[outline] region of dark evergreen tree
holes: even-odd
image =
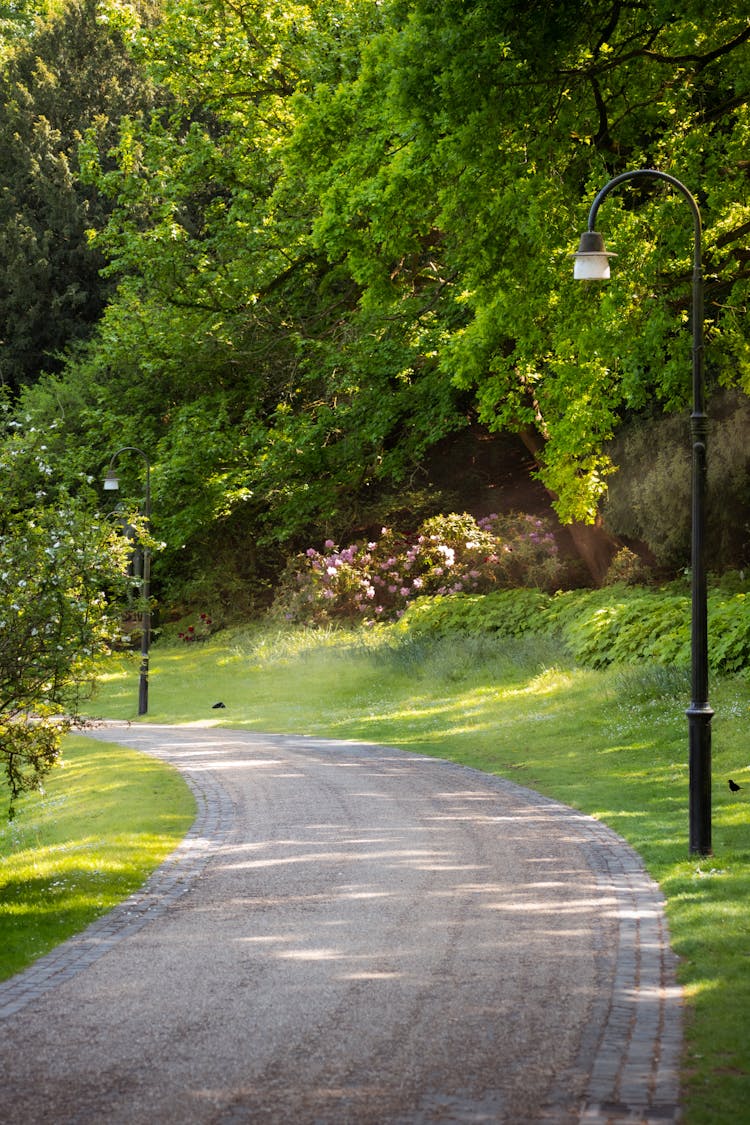
[[[99,275],[105,259],[89,246],[87,230],[102,224],[111,205],[91,186],[80,183],[78,149],[83,132],[91,129],[103,154],[113,145],[121,116],[148,108],[151,90],[131,52],[128,32],[138,18],[136,11],[111,7],[100,0],[70,0],[58,13],[38,22],[27,39],[17,37],[0,74],[0,382],[14,389],[35,380],[42,369],[57,370],[61,351],[72,341],[87,337],[111,294],[111,285]]]

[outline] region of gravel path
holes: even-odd
[[[92,735],[165,757],[181,769],[198,798],[199,814],[187,838],[138,894],[0,988],[1,1118],[22,1125],[142,1125],[339,1125],[507,1122],[660,1122],[677,1120],[681,1003],[658,890],[624,841],[596,821],[520,787],[449,763],[374,745],[193,727],[108,724]]]

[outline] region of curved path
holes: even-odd
[[[606,826],[533,792],[450,763],[373,745],[202,728],[107,724],[92,734],[169,759],[183,772],[198,797],[199,815],[187,838],[138,894],[0,988],[1,1118],[16,1123],[158,1125],[335,1125],[507,1122],[662,1122],[677,1119],[681,1008],[659,893],[633,852]]]

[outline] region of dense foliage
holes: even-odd
[[[538,590],[515,589],[482,595],[455,594],[417,601],[408,607],[401,621],[410,634],[443,636],[458,633],[477,635],[488,632],[513,638],[530,634],[556,636],[577,662],[586,667],[600,668],[613,664],[647,663],[652,666],[690,668],[690,592],[678,587],[654,588],[611,586],[601,590],[573,590],[550,595]],[[709,591],[709,661],[713,671],[731,674],[746,670],[750,664],[750,596],[745,592],[716,588]]]
[[[59,369],[62,349],[88,336],[100,317],[112,288],[99,275],[105,259],[90,248],[86,231],[105,222],[110,208],[107,200],[80,180],[79,143],[85,130],[103,155],[115,142],[122,115],[150,102],[149,83],[142,77],[126,46],[133,23],[124,10],[92,0],[78,0],[63,7],[46,21],[37,20],[27,38],[20,39],[0,73],[0,261],[3,267],[0,288],[0,383],[15,388],[37,379],[41,370]]]
[[[14,436],[0,452],[0,769],[10,792],[12,813],[14,799],[25,790],[37,788],[59,755],[61,738],[79,713],[79,703],[93,682],[96,660],[119,632],[119,596],[127,583],[128,546],[115,524],[97,519],[91,507],[59,486],[48,459],[45,438],[32,428]]]
[[[662,410],[685,412],[689,395],[690,216],[681,197],[654,183],[623,189],[601,211],[601,227],[619,258],[608,288],[574,284],[569,260],[596,189],[623,169],[653,165],[678,175],[698,196],[705,221],[709,382],[749,387],[750,357],[744,324],[748,293],[749,28],[736,4],[599,2],[522,4],[515,0],[264,0],[164,0],[154,5],[97,0],[60,0],[9,53],[2,70],[8,104],[0,123],[0,247],[8,280],[0,290],[0,357],[8,381],[28,381],[20,403],[41,428],[64,418],[66,438],[52,436],[53,455],[72,484],[82,468],[93,473],[123,441],[147,448],[154,467],[154,519],[166,545],[159,580],[192,600],[212,583],[227,605],[253,604],[247,593],[309,543],[367,541],[383,524],[410,535],[424,518],[448,510],[421,473],[425,454],[469,421],[522,438],[564,521],[592,521],[614,465],[608,441],[625,422]],[[51,45],[67,43],[65,83]],[[74,27],[92,37],[86,50],[75,49]],[[55,226],[50,208],[55,200],[67,215]]]

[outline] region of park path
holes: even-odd
[[[181,769],[198,799],[198,816],[187,838],[138,894],[0,988],[0,1118],[22,1125],[265,1125],[425,1125],[429,1123],[642,1122],[677,1120],[681,1009],[659,892],[625,843],[601,823],[535,793],[463,767],[374,745],[201,727],[105,724],[91,735],[164,757]]]

